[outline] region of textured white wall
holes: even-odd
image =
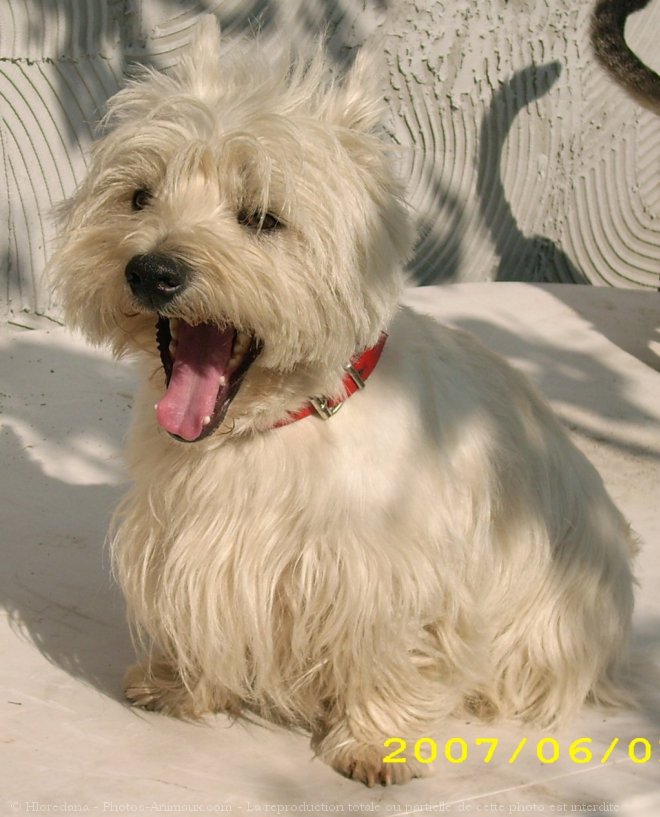
[[[560,0],[424,3],[409,1],[388,19],[388,57],[394,130],[401,143],[410,148],[407,174],[411,200],[418,206],[423,228],[416,269],[422,278],[579,281],[657,287],[660,266],[660,120],[627,99],[594,62],[587,37],[591,4]],[[655,2],[638,23],[634,40],[649,62],[660,60],[660,3]]]
[[[163,66],[174,64],[199,13],[216,12],[228,33],[251,30],[258,24],[274,51],[292,42],[307,43],[322,29],[330,31],[330,51],[339,64],[350,64],[355,48],[365,42],[384,55],[382,85],[390,112],[388,131],[401,148],[402,169],[421,229],[414,271],[419,281],[499,279],[573,281],[657,288],[660,271],[660,121],[649,112],[638,107],[606,78],[591,56],[587,35],[591,3],[562,0],[453,0],[141,0],[0,0],[0,163],[6,194],[0,193],[0,307],[15,312],[25,309],[56,315],[42,272],[53,236],[50,208],[71,192],[82,177],[93,128],[106,98],[118,88],[127,63],[142,59]],[[660,0],[655,1],[629,21],[627,34],[638,55],[659,71]]]

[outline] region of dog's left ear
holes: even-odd
[[[379,59],[363,48],[358,53],[351,67],[336,92],[333,114],[336,123],[347,128],[367,133],[372,132],[382,123],[384,113],[383,96],[380,86],[381,68]]]

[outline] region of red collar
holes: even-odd
[[[351,359],[344,367],[346,374],[342,381],[345,396],[337,398],[317,397],[310,398],[310,402],[297,412],[290,414],[288,418],[275,424],[274,428],[285,426],[314,414],[324,419],[328,419],[338,412],[345,400],[357,391],[365,388],[365,382],[376,367],[388,336],[383,331],[377,344]]]

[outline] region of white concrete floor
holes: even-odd
[[[642,539],[635,635],[649,687],[639,711],[609,714],[591,710],[541,744],[547,734],[454,721],[436,739],[440,751],[433,776],[402,787],[369,789],[342,778],[312,757],[306,738],[272,726],[241,722],[234,725],[220,715],[199,726],[128,708],[122,701],[120,679],[132,653],[120,597],[112,584],[102,540],[112,509],[122,492],[121,444],[129,418],[134,377],[129,363],[116,364],[55,325],[26,318],[32,329],[11,325],[0,330],[0,418],[3,467],[0,476],[0,608],[5,612],[0,624],[0,814],[47,813],[240,813],[505,814],[616,813],[628,817],[660,814],[660,540],[660,294],[562,285],[469,284],[409,291],[407,301],[415,307],[475,333],[533,378],[573,431],[576,440],[600,470],[610,490]],[[568,755],[571,742],[590,737],[593,760],[579,765]],[[445,742],[453,737],[454,758],[467,746],[467,759],[457,764],[445,759]],[[483,762],[487,747],[475,739],[497,737],[500,741],[489,763]],[[601,762],[615,738],[619,739],[606,763]],[[557,762],[541,762],[537,750],[549,761],[558,747]],[[510,760],[524,737],[528,738],[516,759]]]

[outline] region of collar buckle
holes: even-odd
[[[334,416],[341,408],[344,402],[340,402],[334,405],[331,405],[327,398],[322,396],[318,396],[310,398],[310,402],[318,416],[325,420],[327,420]]]
[[[325,420],[329,419],[337,413],[343,405],[344,401],[337,402],[333,405],[326,397],[322,396],[310,397],[310,402],[318,416]],[[350,362],[344,365],[343,369],[355,384],[356,390],[361,390],[365,388],[366,384],[363,378],[354,366]]]

